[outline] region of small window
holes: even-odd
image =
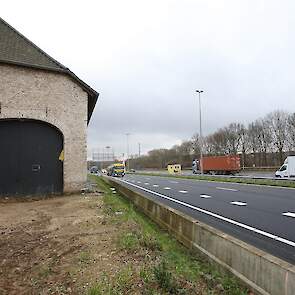
[[[283,165],[280,169],[280,171],[285,171],[287,169],[287,165]]]

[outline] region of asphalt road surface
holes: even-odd
[[[143,194],[147,197],[161,202],[187,214],[207,224],[280,258],[295,265],[295,189],[228,183],[202,181],[183,179],[168,177],[133,175],[127,175],[122,179],[114,178],[115,180],[128,187]]]
[[[255,177],[275,177],[275,171],[272,172],[268,171],[240,171],[236,176]],[[168,171],[166,170],[153,170],[149,169],[151,170],[138,170],[137,172],[149,173],[168,174]],[[193,173],[192,170],[182,170],[181,175],[188,176],[194,176],[197,175]]]

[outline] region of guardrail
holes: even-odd
[[[288,181],[295,181],[295,178],[288,178],[272,177],[258,176],[254,176],[236,175],[204,175],[202,176],[214,177],[218,177],[225,178],[223,177],[230,178],[238,178],[251,179],[255,179],[260,180],[258,179],[265,180],[272,180],[283,181],[281,180]],[[199,176],[201,175],[199,174],[198,174]]]
[[[152,200],[132,190],[108,177],[105,177],[106,181],[111,185],[117,189],[117,191],[132,201],[138,209],[139,209],[162,227],[166,229],[180,242],[188,248],[197,252],[213,263],[219,268],[230,272],[257,294],[266,295],[294,295],[295,289],[295,266],[254,247],[201,222],[179,211],[154,200]]]
[[[295,181],[295,177],[287,178],[273,177],[257,176],[237,175],[214,175],[204,174],[202,175],[199,173],[195,174],[188,174],[190,175],[184,174],[178,174],[176,175],[183,176],[197,177],[199,176],[211,178],[211,177],[222,178],[229,178],[238,179],[240,178],[245,179],[264,180],[286,181]],[[156,173],[167,176],[168,175],[172,175],[164,171],[143,171],[139,170],[134,173],[146,173],[151,174]]]

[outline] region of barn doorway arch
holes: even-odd
[[[63,192],[63,160],[60,156],[63,150],[63,134],[55,127],[45,122],[36,120],[22,120],[13,119],[9,120],[0,120],[0,195],[38,195],[59,194]]]

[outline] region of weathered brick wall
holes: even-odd
[[[85,185],[87,174],[87,149],[86,145],[87,113],[87,93],[69,77],[63,74],[14,66],[4,65],[0,65],[0,98],[1,108],[0,119],[9,118],[20,118],[40,120],[51,124],[57,127],[62,133],[64,137],[64,151],[65,155],[64,164],[64,193],[80,190]]]

